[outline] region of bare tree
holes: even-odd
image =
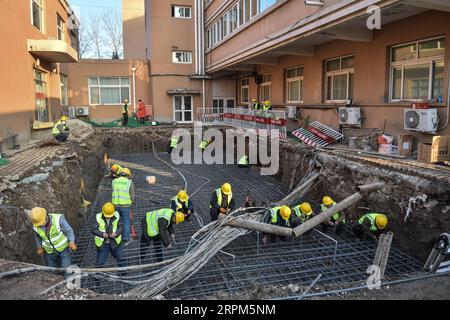
[[[122,22],[121,17],[116,9],[112,11],[105,11],[102,16],[101,20],[103,24],[105,39],[105,44],[112,52],[112,57],[122,57],[123,47],[123,43]]]
[[[78,31],[79,51],[79,53],[81,58],[85,58],[86,55],[92,48],[87,31],[86,25],[82,22],[81,21]]]
[[[86,27],[86,33],[87,37],[86,38],[90,46],[92,46],[96,56],[98,59],[102,59],[102,48],[104,44],[104,34],[102,28],[103,27],[101,22],[96,15],[91,13],[87,16]]]

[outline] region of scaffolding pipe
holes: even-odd
[[[288,237],[292,237],[292,229],[290,228],[282,227],[274,225],[263,223],[255,221],[244,220],[239,218],[235,218],[225,223],[224,225],[241,228],[249,230],[259,231],[265,233],[272,234],[280,236]]]
[[[384,183],[378,182],[370,184],[358,186],[357,188],[360,192],[355,193],[322,213],[312,218],[303,224],[296,227],[292,230],[295,237],[297,237],[308,231],[329,219],[336,213],[343,210],[356,203],[363,198],[363,193],[367,193],[381,189],[384,185]]]

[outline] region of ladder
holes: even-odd
[[[337,131],[323,124],[318,121],[314,121],[309,124],[306,128],[300,128],[292,132],[293,135],[308,145],[314,148],[322,148],[326,146],[337,142],[343,139],[344,135]]]

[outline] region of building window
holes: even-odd
[[[248,78],[246,79],[242,79],[241,82],[241,103],[248,103],[249,101],[249,80]]]
[[[264,11],[274,4],[280,0],[259,0],[259,12],[263,12]]]
[[[190,19],[191,17],[191,7],[181,6],[172,5],[171,9],[172,17],[177,18],[181,18]]]
[[[43,1],[45,0],[31,0],[31,4],[32,8],[31,13],[32,11],[32,23],[36,28],[42,32],[44,32],[44,18]]]
[[[235,106],[235,99],[233,98],[213,98],[213,113],[223,113],[224,106],[228,108],[234,108]]]
[[[192,52],[184,51],[175,51],[173,52],[172,53],[172,59],[173,63],[187,64],[191,64],[192,62]]]
[[[262,76],[262,82],[260,85],[260,100],[262,101],[271,100],[271,74],[266,74]]]
[[[66,106],[68,105],[68,78],[66,75],[60,74],[60,91],[61,105]]]
[[[287,69],[286,74],[286,91],[287,89],[286,98],[287,103],[298,103],[303,101],[303,67],[296,67],[294,68]]]
[[[231,9],[230,14],[231,33],[232,32],[238,27],[238,6],[236,5]]]
[[[353,98],[354,58],[354,56],[347,56],[343,57],[326,61],[325,89],[326,95],[326,101],[335,102],[342,102]]]
[[[49,121],[49,115],[47,101],[47,93],[46,74],[39,70],[35,69],[35,93],[36,115],[37,121],[45,122]]]
[[[426,99],[424,100],[438,100],[438,98],[443,96],[444,84],[444,68],[445,46],[445,38],[437,38],[391,47],[391,70],[390,101]]]
[[[65,24],[61,17],[58,14],[57,16],[57,39],[60,40],[64,40],[65,28]]]
[[[89,85],[89,101],[90,105],[118,105],[122,104],[125,99],[130,99],[130,83],[128,77],[89,77],[88,81]]]
[[[238,25],[240,26],[244,24],[244,1],[242,0],[238,2]]]

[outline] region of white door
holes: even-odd
[[[177,95],[173,96],[173,107],[174,113],[173,117],[175,122],[184,123],[189,123],[193,121],[193,117],[192,96],[188,96]]]

